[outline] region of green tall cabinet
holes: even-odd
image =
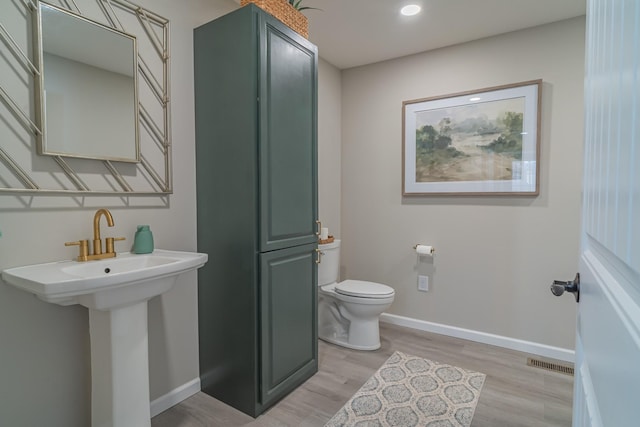
[[[317,49],[309,42],[251,3],[194,30],[196,134],[197,218],[198,251],[210,254],[208,263],[199,270],[199,331],[201,388],[204,392],[255,417],[297,387],[317,371],[317,116]]]

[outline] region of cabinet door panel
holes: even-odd
[[[262,383],[261,390],[262,404],[267,405],[285,395],[317,371],[317,287],[315,255],[316,244],[302,246],[270,252],[260,255],[261,275],[260,293],[261,303],[261,341],[262,356],[261,373]]]
[[[263,47],[260,58],[260,129],[259,138],[260,164],[261,252],[315,242],[317,211],[316,84],[317,57],[315,47],[294,33],[280,30],[281,24],[272,24],[271,19],[265,18],[261,27]]]

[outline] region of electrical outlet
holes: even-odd
[[[418,278],[418,290],[421,291],[427,292],[429,288],[429,285],[428,276],[423,275],[419,275]]]

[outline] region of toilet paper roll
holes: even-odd
[[[321,229],[320,238],[321,240],[325,240],[328,239],[329,234],[328,229],[327,227],[322,227]]]
[[[421,245],[419,244],[415,246],[416,253],[421,256],[432,256],[434,252],[434,248],[432,246],[426,245]]]

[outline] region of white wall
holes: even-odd
[[[0,269],[27,264],[73,258],[78,248],[64,246],[64,242],[89,237],[92,232],[92,217],[97,207],[109,207],[115,220],[115,227],[109,230],[103,223],[102,236],[126,236],[127,242],[116,242],[116,251],[127,251],[132,243],[136,224],[150,224],[157,248],[196,251],[195,147],[193,101],[193,74],[192,29],[237,7],[232,0],[191,0],[184,2],[165,0],[137,0],[139,4],[170,20],[172,123],[174,194],[168,197],[56,197],[0,195]],[[84,427],[90,424],[90,362],[87,309],[79,306],[62,307],[42,302],[31,295],[0,282],[0,426],[45,426]],[[197,302],[197,275],[193,273],[184,276],[169,293],[149,301],[150,386],[153,400],[198,377]],[[0,141],[9,141],[14,135],[10,133],[0,135]]]
[[[367,66],[344,70],[342,84],[342,258],[343,278],[355,278],[386,283],[396,288],[396,299],[389,313],[569,349],[574,347],[575,303],[572,297],[554,298],[548,290],[552,279],[572,279],[577,269],[582,155],[584,48],[584,18],[577,18],[561,22]],[[404,101],[530,80],[543,78],[541,145],[541,194],[537,197],[401,197],[401,108]],[[435,245],[436,255],[432,262],[419,262],[411,247],[417,243]],[[417,274],[428,274],[431,288],[428,293],[417,292]]]

